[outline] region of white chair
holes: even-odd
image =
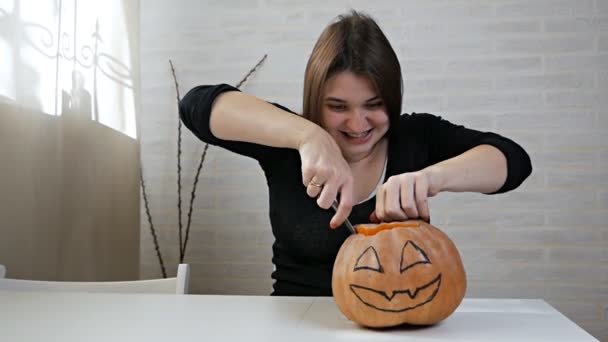
[[[110,293],[160,293],[187,294],[189,286],[190,266],[187,264],[179,264],[176,277],[170,278],[146,280],[128,281],[89,282],[49,281],[43,281],[16,279],[0,278],[0,290],[23,291],[52,291],[75,292]]]
[[[5,266],[0,264],[0,278],[4,278],[6,273],[6,269]]]

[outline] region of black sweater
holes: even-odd
[[[334,211],[321,209],[306,193],[306,189],[301,182],[301,161],[297,150],[271,147],[252,143],[222,140],[214,136],[210,130],[209,122],[212,103],[220,93],[238,90],[226,84],[212,86],[198,86],[189,91],[180,102],[179,109],[182,122],[201,140],[256,159],[264,171],[269,189],[269,212],[272,229],[275,238],[272,261],[277,269],[271,275],[275,279],[273,295],[331,296],[331,276],[334,260],[341,245],[350,233],[344,226],[334,230],[328,227]],[[398,129],[393,131],[389,144],[387,169],[384,181],[393,175],[420,170],[426,167],[458,155],[480,144],[488,144],[500,149],[507,159],[508,172],[506,182],[496,193],[502,193],[516,188],[530,175],[532,168],[529,156],[518,144],[497,134],[472,130],[449,122],[431,114],[414,114],[401,115]],[[375,197],[355,205],[349,218],[354,225],[369,222],[369,215],[375,208]],[[287,108],[274,104],[281,109],[291,112]]]

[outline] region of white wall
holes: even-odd
[[[142,3],[141,52],[143,98],[142,155],[155,218],[167,259],[177,255],[176,156],[177,110],[168,59],[175,61],[182,94],[197,84],[236,83],[266,52],[270,57],[242,90],[300,111],[303,76],[306,60],[318,35],[330,19],[352,7],[368,12],[377,18],[402,61],[406,81],[404,111],[431,112],[473,128],[496,131],[520,142],[532,156],[534,173],[521,188],[509,194],[491,197],[472,194],[442,194],[431,201],[433,222],[455,240],[464,258],[470,286],[467,296],[544,298],[597,337],[608,339],[608,138],[608,0],[537,1],[357,1],[279,0],[185,1],[177,3],[149,0]],[[203,169],[196,202],[187,261],[193,264],[194,291],[205,293],[270,293],[271,235],[268,219],[265,180],[256,162],[212,147]],[[185,130],[183,162],[185,208],[203,145]],[[159,274],[146,221],[142,218],[142,271],[150,277]]]

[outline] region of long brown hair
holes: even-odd
[[[349,71],[369,79],[376,88],[386,107],[390,125],[389,132],[395,129],[401,113],[403,86],[400,64],[397,57],[388,40],[376,22],[369,16],[353,10],[347,14],[339,16],[336,21],[325,28],[317,41],[309,59],[305,72],[303,102],[303,116],[319,125],[325,85],[328,79],[338,72]]]

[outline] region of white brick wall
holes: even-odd
[[[431,200],[433,223],[447,232],[460,247],[471,284],[467,296],[543,298],[600,339],[608,340],[608,170],[608,110],[608,0],[518,1],[436,0],[387,1],[265,0],[192,0],[175,2],[152,0],[142,1],[141,34],[142,106],[142,156],[152,209],[167,262],[174,273],[177,256],[176,163],[177,110],[168,59],[175,62],[182,94],[197,84],[236,83],[266,52],[269,58],[242,90],[301,112],[301,93],[305,63],[317,37],[330,19],[352,7],[376,16],[403,63],[405,84],[404,111],[431,112],[473,128],[496,131],[520,142],[533,158],[534,173],[520,189],[509,194],[491,197],[475,194],[443,194]],[[267,194],[264,177],[255,161],[211,147],[204,165],[195,203],[187,261],[193,265],[193,290],[202,293],[232,293],[269,294],[270,288],[272,237],[267,216]],[[202,145],[185,129],[183,156],[183,201],[185,214]],[[142,218],[142,273],[146,278],[160,275],[147,224]]]

